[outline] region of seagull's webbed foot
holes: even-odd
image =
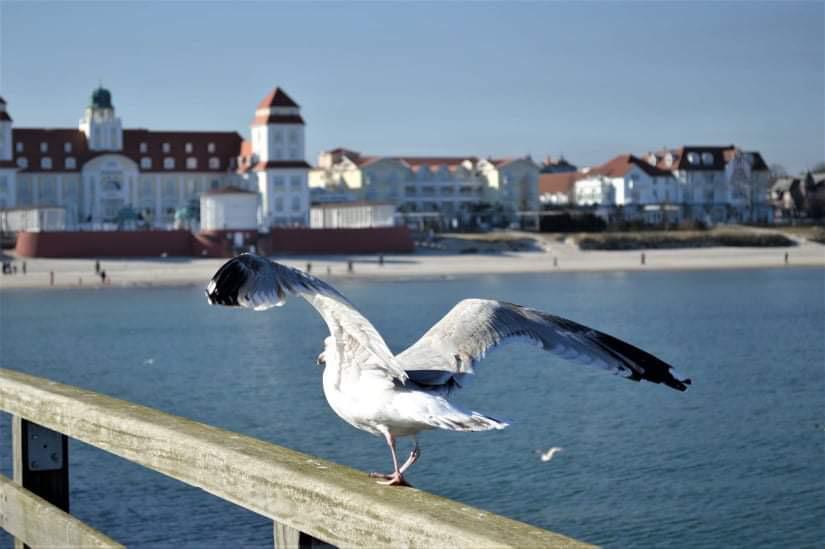
[[[395,444],[395,437],[388,431],[384,431],[385,440],[390,448],[394,468],[394,472],[390,474],[374,473],[370,473],[370,478],[378,478],[383,479],[378,481],[379,484],[391,486],[406,486],[411,487],[412,485],[407,482],[402,474],[421,456],[416,437],[414,447],[405,463],[399,468]]]
[[[375,472],[368,473],[370,478],[378,478],[386,480],[392,478],[393,474],[387,474]]]
[[[390,486],[403,486],[412,487],[412,485],[408,483],[401,472],[397,472],[389,475],[380,475],[388,478],[385,480],[379,480],[378,483],[379,484]]]

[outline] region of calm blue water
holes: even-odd
[[[487,433],[428,432],[421,437],[423,456],[409,476],[417,487],[597,544],[616,547],[816,546],[825,537],[825,273],[820,269],[490,276],[456,280],[372,283],[342,282],[338,285],[379,328],[395,351],[411,343],[462,297],[492,297],[525,304],[577,320],[626,339],[666,359],[695,380],[686,394],[655,385],[638,384],[564,362],[530,347],[512,346],[491,355],[479,368],[479,379],[460,396],[465,406],[514,420],[511,429]],[[388,470],[391,461],[384,443],[341,422],[326,405],[314,361],[327,332],[309,305],[295,298],[283,309],[259,313],[206,306],[201,288],[0,292],[0,364],[101,392],[284,445],[364,470]],[[74,441],[71,446],[72,513],[119,541],[137,547],[271,546],[271,522],[212,496]],[[0,465],[10,475],[9,420],[1,418]],[[543,464],[534,451],[555,446],[566,449]]]

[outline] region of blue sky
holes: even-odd
[[[685,144],[735,144],[762,152],[768,163],[781,163],[794,173],[825,159],[825,10],[823,2],[637,3],[375,3],[163,2],[22,3],[0,2],[0,91],[17,126],[74,127],[99,80],[112,91],[115,107],[125,126],[155,129],[236,130],[246,136],[256,103],[275,85],[280,85],[301,104],[307,124],[307,158],[313,163],[319,151],[341,145],[371,154],[511,156],[529,153],[536,159],[561,153],[579,165],[599,163],[614,155]]]

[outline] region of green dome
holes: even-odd
[[[101,86],[94,90],[91,96],[90,106],[93,108],[106,109],[113,109],[110,91]]]

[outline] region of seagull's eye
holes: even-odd
[[[325,365],[325,359],[323,351],[321,354],[319,354],[316,360],[316,364],[320,366],[323,365]]]

